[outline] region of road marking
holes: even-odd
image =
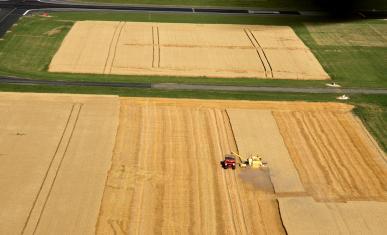
[[[13,12],[18,8],[15,8],[13,9],[6,15],[0,20],[0,23],[4,20]]]

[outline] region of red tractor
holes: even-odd
[[[228,169],[230,166],[234,171],[236,167],[236,164],[235,157],[231,155],[226,155],[224,160],[220,162],[222,163],[221,164],[224,169]]]

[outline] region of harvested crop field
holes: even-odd
[[[143,234],[166,233],[190,234],[194,233],[261,234],[265,233],[276,234],[284,233],[279,216],[277,201],[272,197],[273,189],[264,172],[245,172],[247,183],[234,171],[224,171],[219,164],[225,154],[236,149],[228,119],[224,109],[200,107],[200,102],[193,107],[185,107],[178,104],[174,105],[154,104],[151,100],[138,103],[130,98],[121,102],[121,118],[112,165],[107,182],[101,208],[101,212],[97,228],[98,234],[119,233],[138,233]],[[265,186],[264,191],[254,189],[253,182],[255,177],[261,177]]]
[[[294,217],[282,222],[281,217],[282,208],[276,199],[306,198],[314,203],[324,192],[316,194],[305,175],[299,173],[301,168],[309,168],[310,155],[301,165],[294,163],[293,151],[288,152],[289,138],[281,139],[285,130],[279,125],[281,114],[297,112],[308,114],[312,113],[332,115],[339,114],[350,122],[354,121],[351,111],[352,107],[348,105],[328,103],[277,102],[215,101],[131,98],[121,100],[120,124],[111,169],[107,180],[96,233],[175,233],[284,234],[286,228],[303,222]],[[221,169],[219,162],[226,154],[237,150],[242,154],[257,150],[268,163],[268,168],[255,170],[238,168],[234,171]],[[349,164],[348,168],[353,168],[367,180],[373,181],[372,175],[362,173],[371,171],[383,175],[386,170],[386,164],[373,164],[384,158],[383,153],[375,154],[364,152],[362,158],[369,160],[373,168],[365,169]],[[367,135],[364,129],[356,124],[350,127],[357,129],[343,137],[357,139],[357,135]],[[329,195],[323,199],[341,206],[343,201]],[[375,220],[373,231],[380,231],[383,227],[382,220]],[[315,182],[322,181],[322,188],[327,187],[324,182],[324,175],[319,175],[317,170]],[[368,145],[368,149],[376,147],[365,139],[358,139],[360,145]],[[348,182],[345,189],[349,191],[358,186],[354,182]],[[339,147],[347,154],[341,158],[351,158],[352,150]],[[362,197],[363,201],[371,201],[376,198],[371,195]],[[291,207],[285,207],[286,213],[298,213]],[[367,189],[374,187],[376,191],[381,190],[377,184],[371,184]],[[292,143],[301,148],[306,148],[305,143]],[[334,138],[323,133],[319,134],[327,139]],[[312,232],[319,228],[311,222]],[[292,129],[295,133],[299,127],[293,124]],[[269,143],[272,137],[276,138],[274,143]],[[339,213],[334,207],[331,213]],[[293,187],[285,188],[286,182]],[[379,198],[380,203],[384,204],[383,198]],[[286,165],[281,165],[280,161],[285,161]],[[348,225],[354,222],[349,218]],[[254,138],[253,131],[258,133]],[[239,138],[244,134],[246,139]],[[254,147],[254,139],[258,147]]]
[[[125,234],[129,233],[148,234],[163,233],[190,234],[299,234],[326,231],[330,233],[352,233],[358,231],[369,234],[377,234],[385,230],[386,198],[386,163],[384,155],[352,113],[352,106],[338,103],[272,102],[137,98],[120,98],[112,96],[85,96],[0,93],[0,186],[0,232],[5,234],[22,233],[49,233],[57,230],[61,234]],[[245,156],[254,152],[263,157],[268,167],[257,169],[241,168],[224,170],[219,162],[233,150]]]
[[[63,41],[61,46],[53,58],[49,67],[50,72],[90,73],[105,74],[138,75],[159,75],[204,77],[247,78],[293,79],[312,80],[330,79],[329,77],[312,53],[298,37],[290,27],[286,26],[229,25],[199,24],[153,23],[93,21],[77,21]]]
[[[227,109],[239,153],[244,156],[248,156],[257,153],[266,160],[270,162],[270,178],[273,184],[276,193],[283,192],[304,192],[303,186],[299,178],[296,170],[292,162],[276,123],[271,111],[269,110],[254,110],[232,109]]]
[[[312,198],[306,197],[288,197],[279,199],[279,203],[281,210],[281,217],[288,233],[289,234],[366,234],[383,235],[387,230],[387,203],[383,202],[365,201],[353,201],[345,203],[323,203],[315,202]]]
[[[79,234],[90,234],[94,232],[105,182],[110,163],[118,121],[119,102],[117,97],[109,96],[88,96],[66,95],[35,94],[0,93],[0,212],[0,234],[49,234],[54,232],[58,234],[71,234],[75,231]]]
[[[364,129],[362,125],[350,112],[333,111],[314,111],[310,112],[288,111],[275,112],[274,114],[285,142],[305,188],[315,200],[324,201],[339,201],[364,200],[387,201],[387,176],[386,159],[383,153]]]

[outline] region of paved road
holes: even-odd
[[[18,20],[22,15],[25,11],[24,9],[12,8],[0,8],[0,38],[3,37],[7,30],[12,27],[12,25],[18,21]]]
[[[330,94],[387,94],[387,89],[377,89],[355,88],[307,88],[285,87],[275,87],[253,86],[239,86],[217,85],[182,84],[170,83],[128,83],[106,82],[93,82],[71,81],[60,81],[40,80],[9,77],[0,77],[0,84],[36,85],[63,86],[101,87],[131,88],[143,88],[161,90],[180,90],[203,91],[224,91],[245,92],[243,91],[252,92],[266,92],[289,93],[308,93],[315,94],[319,93]]]
[[[326,14],[323,12],[303,12],[303,14],[297,11],[283,10],[276,10],[240,8],[218,7],[201,7],[179,6],[151,5],[115,5],[105,4],[83,3],[76,3],[63,1],[41,0],[14,0],[10,1],[0,1],[0,8],[4,11],[9,11],[13,13],[0,18],[0,38],[4,36],[5,33],[21,16],[33,11],[39,10],[44,11],[86,11],[90,10],[111,11],[147,12],[172,13],[199,14],[205,13],[206,14],[217,14],[240,15],[272,15],[281,16],[285,15],[308,16],[306,17],[315,16],[320,16]]]
[[[292,93],[311,93],[340,94],[387,94],[387,89],[376,89],[354,88],[308,88],[286,87],[276,87],[254,86],[243,86],[205,85],[181,84],[161,83],[157,83],[150,86],[155,89],[178,90],[201,90],[224,91],[237,91],[260,92],[269,92]]]
[[[186,13],[197,13],[220,14],[247,14],[280,15],[300,15],[299,11],[285,10],[274,10],[250,8],[241,8],[219,7],[203,7],[181,6],[155,5],[137,5],[107,4],[85,3],[78,3],[62,1],[36,0],[15,0],[17,1],[5,2],[0,2],[0,6],[7,7],[14,7],[27,10],[30,9],[55,8],[72,9],[89,9],[112,10],[120,10],[144,12],[163,12]]]

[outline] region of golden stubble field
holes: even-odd
[[[386,165],[384,155],[351,112],[352,106],[334,103],[276,102],[220,101],[125,98],[121,102],[120,122],[112,164],[107,181],[96,231],[100,234],[112,233],[125,234],[129,233],[228,234],[286,234],[330,233],[335,232],[345,234],[357,230],[370,234],[381,234],[386,224],[382,215],[386,212]],[[268,168],[261,170],[245,169],[223,170],[218,163],[229,151],[237,151],[242,154],[259,153],[268,163]],[[301,216],[310,218],[302,221]],[[370,208],[367,213],[363,213],[366,208]],[[323,227],[327,219],[329,224]]]
[[[119,107],[118,97],[110,96],[66,95],[39,94],[0,93],[0,222],[0,234],[93,234],[99,208],[112,155],[118,123]]]
[[[2,189],[0,193],[0,233],[49,233],[53,231],[60,234],[152,234],[156,233],[199,234],[292,234],[331,233],[346,234],[358,232],[365,234],[382,234],[386,229],[386,182],[387,170],[385,157],[363,126],[352,114],[352,106],[338,103],[272,102],[137,98],[120,98],[112,96],[88,96],[0,93],[0,150],[0,181]],[[268,164],[267,168],[255,170],[238,168],[234,171],[221,169],[220,162],[232,150],[242,154],[259,153]]]
[[[245,78],[291,79],[312,80],[330,79],[328,75],[309,49],[298,37],[290,27],[286,26],[199,24],[157,23],[100,21],[77,21],[65,38],[61,46],[53,58],[49,67],[50,72],[88,73],[105,74],[138,75],[156,75],[206,77]]]

